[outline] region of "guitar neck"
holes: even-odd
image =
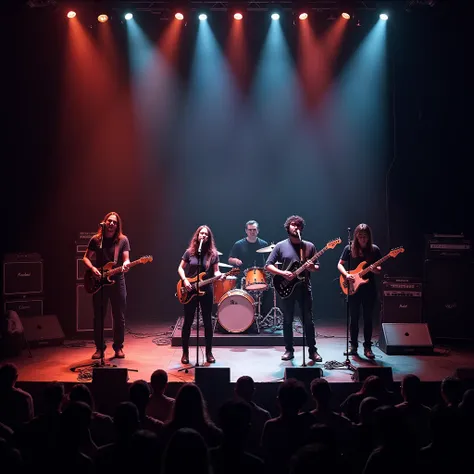
[[[221,277],[219,276],[215,276],[204,280],[199,281],[199,285],[200,287],[211,283]],[[228,272],[224,274],[226,276],[230,273]],[[196,283],[197,285],[197,280]]]
[[[105,272],[104,277],[110,277],[123,272],[122,267],[122,266],[115,268]],[[141,260],[139,259],[130,263],[129,268],[133,267],[141,263]]]
[[[312,257],[305,262],[306,263],[310,262],[313,263],[324,253],[328,250],[329,247],[326,245],[323,249],[318,252]],[[294,273],[296,276],[303,272],[306,268],[305,268],[304,264],[298,268]]]
[[[390,254],[388,254],[383,257],[366,268],[359,273],[360,276],[363,276],[374,269],[376,267],[380,265],[384,262],[389,258],[390,258]]]

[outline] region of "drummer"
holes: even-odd
[[[258,237],[259,231],[259,225],[257,221],[253,220],[249,220],[245,225],[246,238],[241,239],[235,242],[229,254],[228,263],[234,266],[238,266],[241,270],[240,277],[243,277],[245,270],[253,267],[264,268],[265,262],[265,254],[256,252],[257,250],[268,246],[268,242]],[[241,280],[239,277],[239,287]]]

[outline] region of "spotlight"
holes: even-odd
[[[308,17],[308,13],[304,12],[303,12],[299,15],[299,19],[302,20],[306,20]]]
[[[234,14],[234,19],[237,20],[241,20],[243,19],[243,15],[240,13],[238,12]]]
[[[124,17],[126,21],[133,19],[133,14],[131,13],[126,13]]]
[[[207,15],[203,13],[201,13],[198,18],[199,18],[200,21],[204,21],[207,20]]]
[[[388,20],[388,15],[386,13],[382,13],[381,15],[380,13],[380,19],[385,21]]]
[[[345,12],[344,11],[341,15],[344,19],[349,20],[351,17],[349,13]]]
[[[184,18],[184,17],[183,13],[179,12],[178,12],[176,13],[175,14],[175,18],[178,20],[182,21]]]
[[[280,15],[278,13],[274,13],[271,15],[271,19],[275,21],[280,19]]]
[[[76,17],[76,12],[74,11],[69,11],[67,14],[67,18],[71,19],[75,17]]]
[[[97,19],[98,19],[99,22],[104,23],[108,21],[109,17],[105,14],[100,14]]]

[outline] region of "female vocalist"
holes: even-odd
[[[192,290],[192,286],[188,279],[196,277],[198,273],[199,257],[199,248],[201,251],[201,272],[205,271],[206,275],[201,279],[205,279],[215,276],[223,276],[218,268],[219,259],[212,231],[207,225],[201,225],[194,233],[191,239],[189,246],[185,252],[178,267],[178,273],[187,290]],[[213,285],[208,284],[200,289],[205,293],[199,296],[199,300],[205,332],[206,356],[207,363],[214,363],[215,359],[212,353],[212,336],[213,336],[211,315],[213,302]],[[183,354],[181,360],[181,364],[189,364],[189,341],[191,328],[194,318],[198,303],[198,299],[195,295],[187,304],[184,304],[184,323],[182,329],[182,340]]]
[[[355,294],[349,295],[348,299],[350,318],[350,347],[347,355],[357,355],[360,311],[362,307],[364,326],[364,356],[370,359],[374,359],[374,355],[371,348],[372,328],[372,319],[375,306],[377,299],[377,292],[374,273],[380,273],[382,268],[378,267],[367,274],[368,279],[368,283],[360,286]],[[355,279],[348,271],[354,270],[361,262],[366,261],[369,266],[381,258],[381,252],[378,246],[373,244],[372,230],[367,224],[361,223],[355,228],[353,237],[352,248],[350,252],[349,245],[345,247],[338,263],[338,269],[348,280]],[[350,267],[346,270],[345,266],[350,259]]]

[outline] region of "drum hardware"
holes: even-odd
[[[270,287],[273,291],[273,306],[268,312],[265,317],[264,317],[259,321],[259,325],[267,328],[271,328],[273,332],[277,330],[281,330],[283,326],[283,313],[277,305],[276,298],[276,291],[274,285],[270,282]]]
[[[233,268],[233,266],[225,263],[223,262],[219,262],[218,265],[219,267],[228,268]]]
[[[276,245],[273,243],[272,242],[269,246],[261,248],[257,250],[256,249],[256,253],[268,253],[272,252],[272,251]]]

